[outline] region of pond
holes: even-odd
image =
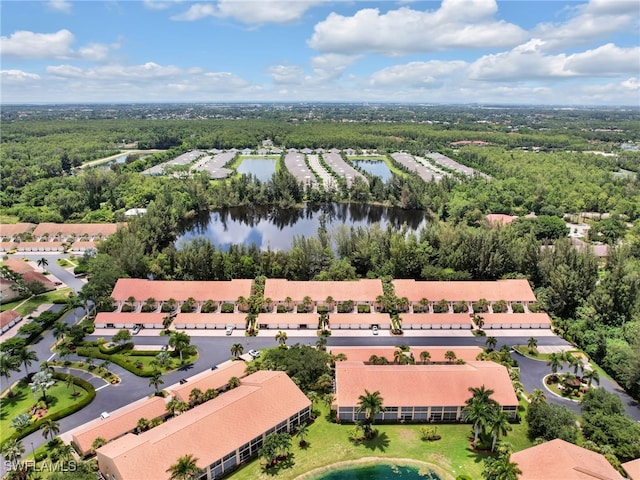
[[[313,480],[440,480],[440,478],[434,471],[427,471],[414,466],[399,466],[383,464],[376,464],[374,465],[360,466],[344,468],[327,472],[314,477]]]
[[[217,248],[226,249],[233,244],[256,245],[262,250],[289,250],[294,236],[316,236],[322,220],[330,233],[340,225],[351,227],[368,226],[379,223],[383,229],[389,224],[395,229],[399,229],[406,224],[409,229],[417,231],[427,223],[427,212],[362,204],[346,204],[331,203],[320,205],[310,205],[297,209],[283,209],[264,207],[239,207],[216,210],[205,216],[193,219],[184,229],[176,241],[176,249],[186,242],[201,237],[209,239]]]
[[[352,163],[356,166],[368,173],[372,175],[380,177],[384,183],[385,182],[392,178],[392,174],[387,165],[384,161],[380,160],[379,161],[373,160],[353,160]]]
[[[269,181],[276,170],[276,160],[269,158],[244,158],[237,169],[237,173],[249,175],[252,174],[258,179],[263,182]]]

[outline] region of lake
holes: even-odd
[[[372,175],[380,177],[384,183],[385,182],[392,178],[392,174],[387,165],[384,161],[364,160],[352,160],[353,164],[366,172]]]
[[[434,472],[426,472],[416,467],[410,466],[398,466],[383,464],[370,465],[355,467],[350,467],[328,472],[315,477],[314,480],[440,480],[440,477]]]
[[[294,236],[316,236],[322,218],[326,223],[326,228],[330,233],[337,225],[358,226],[368,226],[378,222],[384,229],[389,223],[398,230],[405,224],[412,230],[418,230],[427,223],[427,212],[362,204],[347,204],[331,203],[320,205],[310,205],[297,209],[283,209],[264,207],[237,207],[217,210],[192,220],[178,237],[175,244],[178,249],[184,242],[201,237],[208,238],[215,246],[227,250],[231,244],[249,245],[254,243],[262,250],[270,249],[288,251]]]
[[[276,170],[276,160],[269,158],[244,158],[236,170],[239,174],[253,175],[263,182],[269,181]]]

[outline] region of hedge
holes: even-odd
[[[88,395],[83,398],[78,402],[66,408],[38,420],[19,432],[15,432],[5,440],[3,444],[13,439],[20,439],[40,429],[43,423],[49,420],[58,420],[68,416],[80,410],[93,401],[96,395],[95,388],[88,382],[78,377],[72,376],[74,384],[87,391]],[[52,372],[52,378],[62,381],[66,381],[67,375],[59,372]]]
[[[147,372],[145,371],[141,371],[133,364],[128,363],[120,356],[113,357],[112,354],[103,354],[98,347],[94,345],[88,346],[83,346],[77,347],[76,352],[78,355],[86,357],[92,357],[97,359],[106,360],[116,364],[139,377],[150,377],[155,373],[152,371]],[[135,356],[155,356],[160,352],[148,352],[136,351]]]

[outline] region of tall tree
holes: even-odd
[[[278,342],[281,347],[285,347],[286,345],[287,337],[288,339],[286,332],[282,331],[279,331],[275,336],[276,341]]]
[[[27,347],[23,347],[16,352],[16,356],[19,362],[24,365],[27,375],[29,375],[28,367],[31,366],[33,361],[38,361],[38,358],[36,352],[32,350],[28,350]]]
[[[15,371],[19,371],[20,362],[18,358],[7,353],[0,353],[0,376],[5,377],[7,380],[9,391],[8,393],[9,397],[13,397],[13,393],[11,389],[11,384],[10,380],[11,372]]]
[[[232,355],[235,359],[238,359],[240,355],[242,355],[244,347],[241,343],[234,343],[231,347],[230,351]]]
[[[359,396],[357,413],[361,413],[364,412],[365,416],[365,435],[367,438],[371,438],[372,432],[371,425],[373,425],[377,414],[385,411],[383,400],[379,391],[371,392],[365,389],[365,394]]]
[[[500,435],[507,435],[507,432],[513,430],[509,422],[509,415],[501,409],[499,405],[493,407],[488,420],[489,431],[492,436],[492,444],[491,451],[495,451],[496,445]]]
[[[42,434],[46,440],[48,438],[51,440],[60,433],[59,423],[52,419],[48,419],[43,422],[41,428]]]
[[[156,395],[159,391],[158,387],[163,384],[164,384],[164,380],[161,377],[161,372],[157,371],[154,371],[149,380],[149,386],[153,386],[155,390]]]
[[[179,352],[180,360],[181,364],[184,363],[183,356],[183,352],[189,349],[191,339],[189,335],[185,333],[175,331],[171,333],[169,341],[169,346],[173,347],[175,351]]]
[[[47,265],[49,264],[48,259],[44,258],[46,257],[42,257],[36,261],[39,268],[46,269]]]

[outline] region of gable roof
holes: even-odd
[[[3,265],[7,267],[15,273],[21,275],[25,273],[34,271],[35,269],[27,262],[20,258],[9,258],[3,262]]]
[[[406,297],[411,301],[418,301],[425,298],[432,302],[437,302],[443,299],[450,301],[463,301],[472,302],[484,298],[491,302],[500,300],[511,301],[535,302],[536,298],[527,279],[503,279],[495,281],[416,281],[412,279],[396,279],[392,281],[395,288],[395,294],[399,297]]]
[[[381,279],[362,279],[354,281],[290,281],[286,279],[269,279],[265,281],[264,298],[270,298],[274,301],[283,301],[287,297],[291,297],[293,301],[302,301],[305,296],[309,296],[313,301],[320,302],[324,302],[327,297],[331,296],[336,301],[343,301],[350,300],[357,301],[368,300],[373,301],[378,296],[383,294]]]
[[[414,356],[415,361],[420,362],[420,352],[427,351],[431,355],[430,362],[445,362],[445,353],[450,350],[456,352],[456,357],[468,361],[475,361],[477,357],[483,350],[482,348],[473,346],[439,347],[431,346],[426,346],[422,347],[411,347],[410,351]],[[375,347],[352,347],[330,346],[329,351],[334,355],[342,353],[346,355],[348,361],[367,362],[372,355],[376,355],[379,357],[384,357],[392,363],[396,347],[385,346]]]
[[[380,392],[386,406],[462,406],[471,395],[468,388],[484,386],[495,391],[491,397],[503,406],[517,405],[518,401],[506,368],[496,363],[488,361],[474,361],[459,365],[366,365],[361,362],[344,361],[336,363],[336,399],[338,406],[358,406],[359,397],[366,390]]]
[[[195,388],[200,389],[203,393],[209,389],[214,389],[219,390],[228,385],[230,377],[235,377],[241,378],[245,376],[246,365],[244,361],[229,361],[214,370],[207,370],[198,375],[189,378],[189,382],[182,384],[177,384],[167,389],[179,400],[188,402],[191,391]]]
[[[511,461],[517,463],[522,472],[518,480],[538,480],[556,478],[564,480],[619,480],[623,478],[607,460],[603,455],[559,439],[556,439],[521,451],[511,455]]]
[[[640,458],[624,463],[623,462],[622,467],[625,471],[631,480],[640,480]]]
[[[194,454],[199,468],[204,468],[262,434],[282,421],[310,406],[311,402],[284,372],[272,371],[259,371],[245,378],[240,386],[165,422],[161,425],[139,435],[128,434],[98,449],[98,463],[103,475],[110,466],[117,478],[128,480],[151,479],[158,480],[170,478],[166,470],[185,454]]]
[[[158,301],[165,301],[172,298],[178,301],[183,301],[191,297],[198,301],[212,300],[217,301],[235,301],[240,296],[249,297],[251,292],[252,279],[236,279],[228,281],[170,281],[124,278],[121,278],[117,282],[111,295],[115,301],[126,301],[131,295],[138,301],[143,301],[151,297]]]

